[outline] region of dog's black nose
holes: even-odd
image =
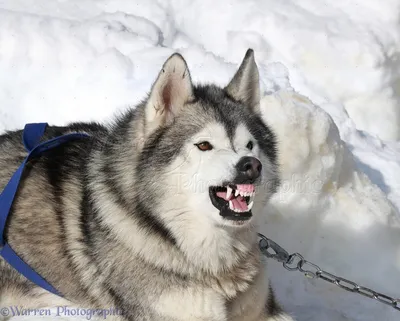
[[[253,157],[245,156],[247,157],[242,157],[239,161],[236,166],[236,168],[238,172],[238,177],[236,178],[240,181],[237,183],[251,183],[253,182],[260,176],[262,168],[262,164],[261,163],[257,158]]]

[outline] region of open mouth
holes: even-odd
[[[255,195],[255,189],[254,185],[250,184],[228,184],[224,186],[218,186],[210,187],[209,192],[211,201],[214,206],[220,211],[220,215],[226,219],[237,221],[244,221],[250,219],[252,216],[251,210],[253,206],[253,203]]]

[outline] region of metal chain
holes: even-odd
[[[341,288],[350,292],[357,293],[364,296],[378,301],[391,306],[400,312],[400,299],[395,299],[387,295],[375,291],[366,287],[361,286],[356,283],[341,277],[336,276],[323,270],[318,266],[304,259],[303,255],[296,253],[289,255],[289,253],[275,242],[269,239],[262,234],[258,233],[258,234],[261,239],[259,245],[261,252],[266,256],[282,263],[284,268],[290,271],[300,271],[307,277],[313,279],[320,279],[336,285]],[[274,253],[270,252],[269,249],[273,249]]]

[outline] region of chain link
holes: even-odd
[[[380,302],[391,306],[400,312],[400,299],[395,299],[387,295],[375,291],[366,287],[361,286],[356,283],[341,277],[334,275],[323,270],[318,266],[308,261],[300,254],[296,253],[289,255],[289,253],[276,243],[266,237],[262,233],[257,233],[261,239],[259,245],[261,252],[266,256],[282,263],[284,268],[290,271],[300,271],[307,277],[313,279],[321,279],[325,281],[336,285],[344,290],[362,295],[369,298],[374,299]]]

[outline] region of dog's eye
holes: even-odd
[[[253,147],[253,142],[251,141],[249,141],[246,147],[250,150],[252,150],[254,146]]]
[[[205,151],[212,150],[213,148],[213,147],[209,142],[205,141],[206,142],[200,142],[202,143],[195,144],[201,151]]]

